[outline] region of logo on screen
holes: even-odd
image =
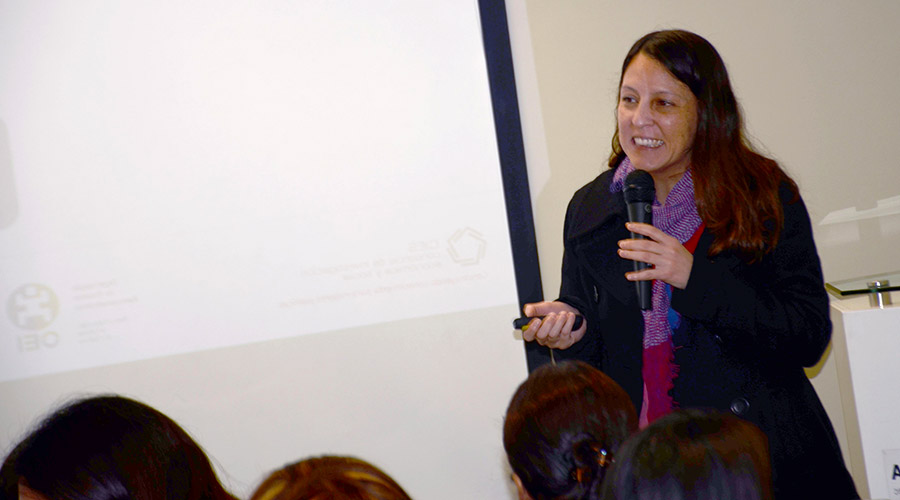
[[[468,227],[457,231],[448,239],[448,250],[453,261],[463,265],[470,265],[477,264],[484,256],[486,245],[486,241],[480,233]]]
[[[56,318],[59,311],[58,299],[52,289],[43,285],[35,284],[26,284],[16,289],[10,296],[7,303],[7,311],[10,321],[20,328],[31,330],[38,330],[48,327]]]

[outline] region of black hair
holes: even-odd
[[[9,499],[20,483],[50,499],[85,500],[235,500],[219,482],[207,456],[196,442],[170,418],[146,404],[117,395],[101,395],[77,400],[65,405],[48,416],[9,453],[0,471],[3,493]]]
[[[691,409],[675,411],[656,420],[632,438],[622,447],[603,487],[603,500],[771,500],[771,468],[766,436],[754,424],[727,413]]]

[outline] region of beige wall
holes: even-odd
[[[768,0],[757,2],[649,1],[617,2],[577,0],[517,0],[510,3],[510,18],[532,188],[536,227],[545,295],[554,298],[558,292],[562,225],[565,208],[571,194],[605,168],[614,121],[615,96],[621,62],[631,43],[650,30],[678,27],[694,31],[711,40],[725,59],[752,137],[796,178],[809,208],[827,282],[899,269],[900,225],[900,172],[895,159],[900,137],[900,99],[896,99],[900,57],[900,2],[885,0],[857,2]],[[846,209],[882,213],[881,217],[821,225],[828,213]],[[878,209],[876,200],[885,200],[889,208]]]

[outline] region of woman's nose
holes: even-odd
[[[650,124],[653,122],[652,111],[646,101],[640,101],[634,110],[633,121],[636,126],[641,126]]]

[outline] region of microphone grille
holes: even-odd
[[[625,203],[642,202],[652,203],[655,196],[655,190],[653,178],[648,172],[641,170],[635,170],[629,173],[625,180],[623,192]]]

